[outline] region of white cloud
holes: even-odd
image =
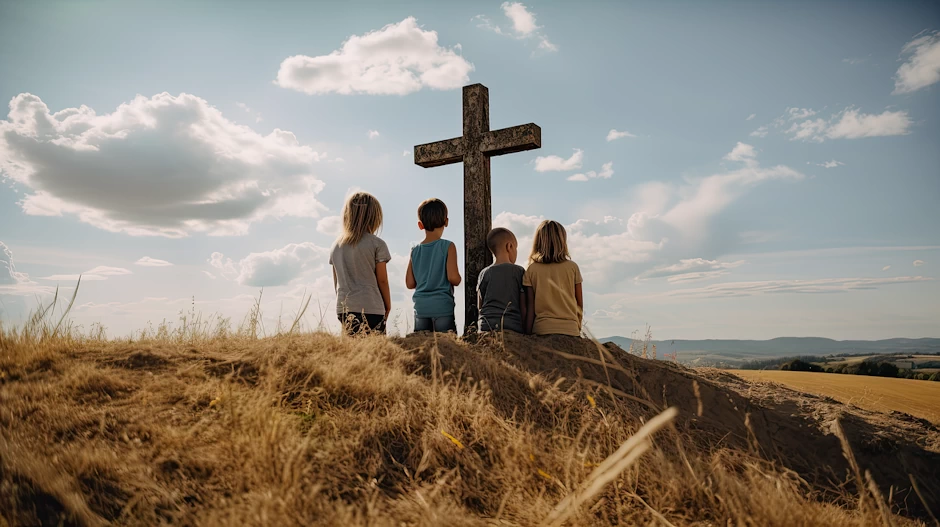
[[[217,279],[216,275],[208,271],[203,270],[202,273],[207,277],[210,279],[214,280]]]
[[[757,137],[762,138],[768,135],[769,131],[767,126],[761,126],[749,134],[752,137]]]
[[[500,34],[513,37],[519,40],[529,39],[538,41],[537,48],[548,52],[558,51],[558,47],[548,39],[547,35],[540,31],[542,27],[537,25],[535,15],[523,4],[519,2],[505,2],[501,5],[504,15],[510,20],[511,29],[504,29],[493,23],[486,15],[477,15],[471,19],[479,22],[477,27]]]
[[[326,264],[326,257],[329,251],[310,242],[302,243],[291,243],[280,249],[250,254],[236,263],[219,252],[215,252],[210,255],[209,264],[220,271],[223,277],[236,281],[238,284],[255,287],[264,287],[284,285],[300,277],[303,271]]]
[[[626,131],[618,131],[615,129],[611,129],[608,133],[606,137],[606,141],[609,142],[613,141],[617,139],[627,137],[631,138],[635,138],[636,136]]]
[[[405,157],[409,156],[411,153],[411,151],[409,150],[403,150],[402,156]]]
[[[756,117],[756,113],[752,113],[744,120],[749,121],[755,118]]]
[[[396,94],[401,95],[412,93],[425,88],[445,90],[458,88],[469,82],[469,74],[475,67],[456,52],[460,47],[446,48],[438,45],[438,32],[420,29],[414,17],[409,17],[398,23],[387,25],[381,29],[360,36],[352,35],[343,43],[341,48],[326,55],[312,57],[303,55],[290,56],[281,63],[275,83],[279,86],[311,94],[335,93],[346,94],[360,93],[376,95]]]
[[[105,266],[99,266],[79,274],[59,274],[46,277],[39,277],[43,280],[56,281],[77,281],[80,277],[82,281],[101,281],[106,280],[110,277],[115,276],[120,276],[134,274],[129,270],[124,268]]]
[[[144,256],[134,263],[135,265],[152,267],[157,267],[172,266],[173,264],[165,260],[155,259],[148,256]]]
[[[671,282],[707,278],[727,274],[726,270],[738,267],[746,263],[745,261],[722,262],[717,260],[710,260],[702,258],[693,258],[691,259],[683,259],[675,264],[658,266],[643,273],[637,277],[638,279],[665,278]]]
[[[757,156],[753,146],[740,142],[738,142],[731,152],[725,155],[723,159],[734,161],[745,161],[754,159]]]
[[[604,179],[610,179],[614,173],[612,166],[614,162],[609,162],[602,165],[602,168],[600,172],[591,171],[575,174],[567,178],[568,181],[573,181],[582,182],[597,178]]]
[[[885,111],[880,114],[865,114],[856,109],[850,108],[831,116],[829,120],[820,119],[810,119],[800,122],[795,122],[784,132],[791,135],[791,140],[810,140],[818,142],[822,142],[828,139],[853,139],[867,137],[874,137],[904,135],[909,133],[909,128],[912,123],[906,111]]]
[[[836,167],[844,165],[844,163],[835,160],[831,160],[823,163],[818,163],[817,166],[818,166],[829,169],[830,168],[836,168]]]
[[[567,159],[565,159],[556,155],[540,156],[535,159],[535,169],[537,172],[556,171],[569,171],[581,168],[583,159],[583,151],[580,149],[575,149],[574,153]]]
[[[794,120],[805,119],[812,116],[816,115],[818,113],[816,111],[811,109],[791,107],[786,109],[786,117],[790,120]]]
[[[668,297],[695,298],[717,298],[744,297],[771,294],[789,293],[794,294],[811,294],[840,293],[861,290],[869,290],[888,285],[922,282],[934,280],[931,278],[918,276],[914,277],[908,277],[874,278],[847,278],[804,280],[777,280],[721,283],[695,288],[680,289],[667,292],[662,295]]]
[[[915,267],[919,267],[925,265],[926,261],[925,263],[923,260],[916,260],[913,262],[913,266]]]
[[[902,48],[901,56],[909,55],[907,61],[898,68],[895,78],[895,89],[893,93],[898,94],[909,93],[931,85],[940,81],[940,32],[935,31],[917,37]]]
[[[380,133],[376,130],[371,130],[370,128],[367,135],[370,140],[376,138],[380,136]]]
[[[246,104],[242,102],[236,102],[235,105],[239,108],[243,110],[247,113],[253,113],[253,110]],[[255,122],[258,123],[262,121],[262,116],[260,112],[255,112]]]
[[[224,117],[221,112],[199,97],[186,94],[175,96],[163,93],[150,98],[139,96],[108,114],[98,115],[88,106],[66,109],[53,114],[39,97],[24,92],[11,100],[8,119],[0,121],[0,171],[4,178],[27,188],[27,193],[19,204],[26,214],[52,216],[73,215],[83,222],[108,231],[136,235],[185,236],[193,232],[226,235],[246,233],[252,223],[268,218],[297,217],[317,217],[323,208],[316,198],[324,184],[313,176],[314,165],[322,155],[307,146],[302,146],[293,133],[276,129],[265,137]]]
[[[891,265],[887,265],[882,268],[882,271],[886,271],[890,269],[891,267]]]
[[[342,231],[342,216],[329,216],[322,218],[318,221],[316,229],[320,233],[335,237],[338,237]]]
[[[21,284],[30,283],[29,277],[26,273],[16,272],[12,251],[2,242],[0,242],[0,286]]]

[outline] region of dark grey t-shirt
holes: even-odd
[[[391,258],[387,245],[383,240],[372,234],[365,234],[356,245],[334,245],[330,257],[330,263],[336,272],[337,280],[337,314],[347,313],[385,315],[385,308],[376,277],[376,264],[380,262],[388,262]]]
[[[523,277],[526,269],[514,264],[506,263],[504,264],[494,264],[484,269],[479,276],[478,283],[478,293],[482,301],[482,305],[478,322],[480,331],[496,331],[502,329],[523,333],[523,324],[520,307],[520,299],[523,289]]]

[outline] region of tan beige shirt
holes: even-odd
[[[533,331],[536,335],[556,334],[580,336],[582,311],[577,304],[575,294],[575,285],[582,283],[582,278],[578,265],[572,261],[566,261],[561,263],[551,264],[534,263],[530,264],[523,278],[523,286],[533,288],[535,299],[534,303],[535,319]]]

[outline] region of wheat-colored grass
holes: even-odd
[[[610,375],[638,375],[608,348],[558,351],[558,360],[571,362],[572,378],[519,365],[530,339],[496,337],[476,343],[455,341],[453,336],[352,338],[305,331],[295,322],[276,335],[262,339],[258,313],[252,313],[239,331],[228,331],[225,321],[205,321],[194,314],[174,330],[164,325],[125,339],[108,340],[101,332],[82,336],[62,322],[57,329],[38,317],[22,328],[0,328],[0,525],[79,525],[179,523],[189,525],[652,525],[849,526],[918,523],[895,514],[899,509],[859,474],[847,475],[859,484],[823,492],[793,472],[749,449],[723,441],[706,442],[687,424],[703,416],[699,381],[695,385],[697,416],[665,408],[658,395],[612,387]],[[577,378],[582,367],[600,362],[608,378],[584,383]]]

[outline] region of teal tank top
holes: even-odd
[[[413,297],[415,316],[423,318],[430,318],[448,316],[454,316],[455,301],[453,287],[448,280],[446,267],[448,250],[452,242],[443,239],[432,242],[418,245],[413,248],[411,254],[412,269],[417,285]]]

